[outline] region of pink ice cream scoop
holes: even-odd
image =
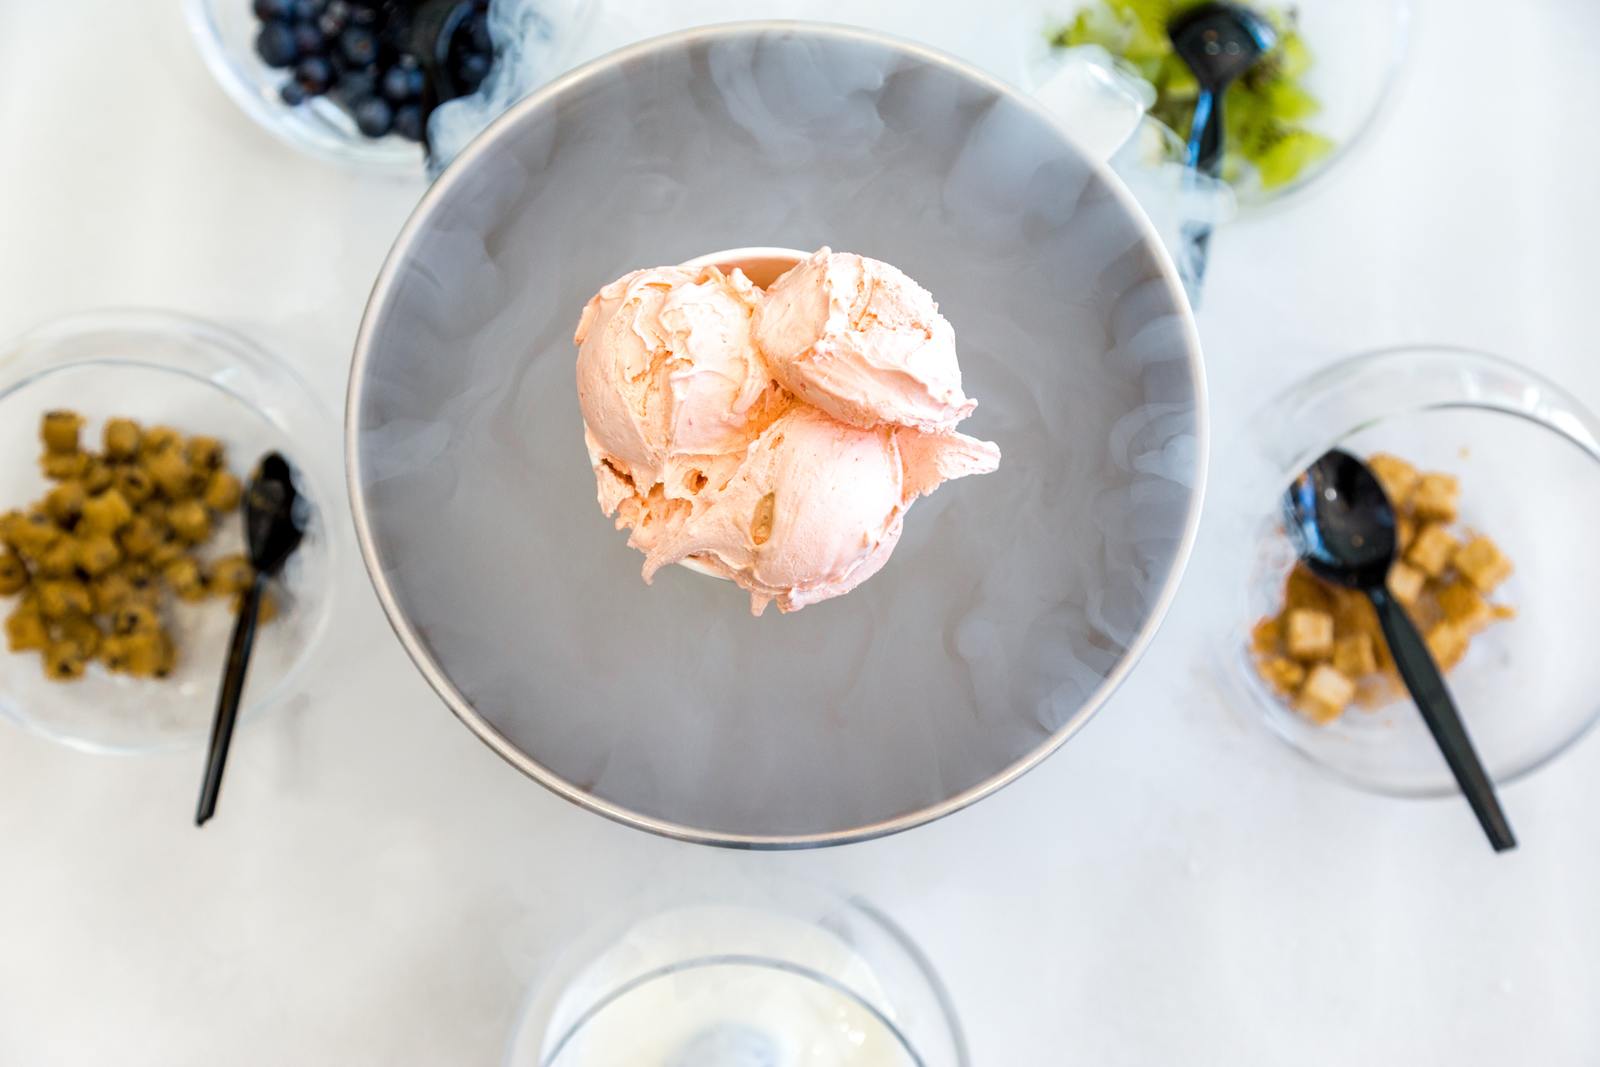
[[[997,469],[999,449],[951,429],[975,404],[961,395],[952,332],[924,290],[888,265],[824,250],[787,273],[765,295],[735,269],[667,267],[635,272],[603,288],[585,309],[577,331],[579,397],[601,505],[646,556],[643,572],[647,583],[662,566],[678,562],[732,580],[750,593],[755,615],[774,600],[786,612],[847,593],[882,568],[899,539],[906,509],[947,480]],[[830,260],[869,264],[872,277],[901,279],[914,293],[900,301],[948,334],[947,357],[919,356],[914,344],[854,336],[877,327],[864,316],[853,326],[826,325],[832,347],[872,353],[874,373],[857,375],[848,390],[839,376],[824,382],[790,359],[787,378],[751,332],[775,299],[783,302],[781,317],[808,303],[805,285],[825,291]],[[910,322],[913,316],[878,302],[885,321]],[[905,364],[898,376],[889,369],[897,357]]]
[[[707,488],[707,503],[658,540],[647,555],[643,571],[647,582],[660,567],[689,557],[752,592],[752,610],[759,615],[769,600],[776,600],[781,610],[790,611],[850,591],[882,567],[899,538],[905,506],[903,487],[905,474],[892,427],[866,431],[842,423],[802,403],[778,418],[750,447],[726,485]]]
[[[685,466],[683,457],[728,454],[746,446],[762,428],[764,409],[783,399],[751,342],[750,325],[761,294],[738,270],[725,277],[715,266],[692,269],[666,267],[634,272],[603,288],[586,306],[576,332],[578,393],[594,465],[609,464],[612,471],[644,487],[664,482],[674,497],[679,487],[672,475]]]
[[[893,423],[932,432],[950,431],[977,407],[963,392],[953,330],[929,292],[896,268],[880,261],[823,248],[778,279],[767,291],[755,315],[753,336],[777,380],[793,394],[840,420],[864,428]]]

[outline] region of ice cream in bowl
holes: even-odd
[[[748,591],[757,616],[773,601],[785,612],[847,593],[881,569],[898,543],[910,504],[948,480],[995,470],[1000,449],[954,429],[977,405],[963,394],[953,329],[928,292],[888,263],[823,247],[760,287],[735,263],[702,262],[634,271],[603,287],[586,305],[576,332],[578,396],[601,509],[631,532],[628,543],[645,554],[644,581],[672,562],[733,581]]]
[[[903,830],[971,804],[1037,765],[1094,715],[1141,658],[1172,599],[1195,533],[1208,449],[1203,376],[1193,320],[1161,242],[1120,181],[1029,99],[951,58],[861,31],[793,22],[706,27],[630,47],[571,73],[513,107],[460,155],[423,198],[383,267],[357,339],[347,414],[347,459],[357,535],[380,602],[411,657],[451,711],[514,767],[563,796],[631,826],[699,842],[766,849],[834,844]]]

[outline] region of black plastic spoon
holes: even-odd
[[[411,0],[412,20],[410,27],[410,46],[428,76],[424,97],[423,147],[431,158],[432,150],[426,118],[440,104],[475,91],[481,83],[464,79],[456,61],[457,38],[482,5],[471,0]]]
[[[1185,10],[1168,22],[1167,31],[1176,53],[1192,71],[1199,86],[1187,149],[1189,167],[1211,177],[1219,177],[1223,152],[1223,102],[1227,89],[1277,45],[1277,34],[1269,22],[1246,7],[1233,3],[1209,2]],[[1191,250],[1186,268],[1191,296],[1197,298],[1205,270],[1211,226],[1196,224],[1185,229]]]
[[[299,497],[293,481],[293,470],[285,458],[276,452],[264,456],[246,491],[242,504],[246,539],[255,579],[246,591],[234,628],[213,725],[195,825],[202,826],[215,812],[222,777],[244,689],[246,671],[252,649],[265,585],[300,545],[304,535],[302,508],[296,507]]]
[[[1374,474],[1357,458],[1338,449],[1325,454],[1293,482],[1283,499],[1286,525],[1308,567],[1318,578],[1366,593],[1375,610],[1397,668],[1451,770],[1496,852],[1514,848],[1517,842],[1431,654],[1406,612],[1387,590],[1387,579],[1397,548],[1395,511]]]

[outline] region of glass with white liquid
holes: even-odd
[[[941,987],[913,945],[884,918],[861,904],[817,896],[798,906],[791,892],[784,907],[720,904],[673,908],[605,936],[548,977],[536,992],[508,1053],[507,1067],[966,1067],[968,1061],[959,1030]]]

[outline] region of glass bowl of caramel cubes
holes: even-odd
[[[1589,543],[1600,519],[1600,420],[1563,390],[1524,367],[1486,354],[1448,348],[1406,348],[1354,357],[1293,386],[1258,416],[1230,493],[1238,498],[1237,540],[1247,547],[1231,580],[1241,588],[1234,621],[1221,639],[1229,689],[1299,753],[1353,785],[1396,796],[1454,795],[1458,788],[1397,675],[1371,607],[1362,595],[1324,583],[1300,565],[1282,525],[1281,497],[1294,476],[1331,447],[1365,458],[1396,509],[1399,552],[1387,583],[1428,642],[1491,776],[1502,784],[1543,765],[1583,735],[1600,714],[1600,658],[1589,652],[1592,596],[1600,587],[1600,556]]]
[[[239,592],[253,580],[243,540],[239,495],[260,455],[275,449],[294,459],[310,507],[307,542],[268,589],[243,708],[247,719],[305,689],[331,616],[343,520],[328,521],[340,503],[337,427],[288,367],[243,337],[207,323],[162,312],[96,312],[55,322],[0,348],[0,702],[0,715],[63,743],[92,751],[134,753],[198,746],[209,731]]]

